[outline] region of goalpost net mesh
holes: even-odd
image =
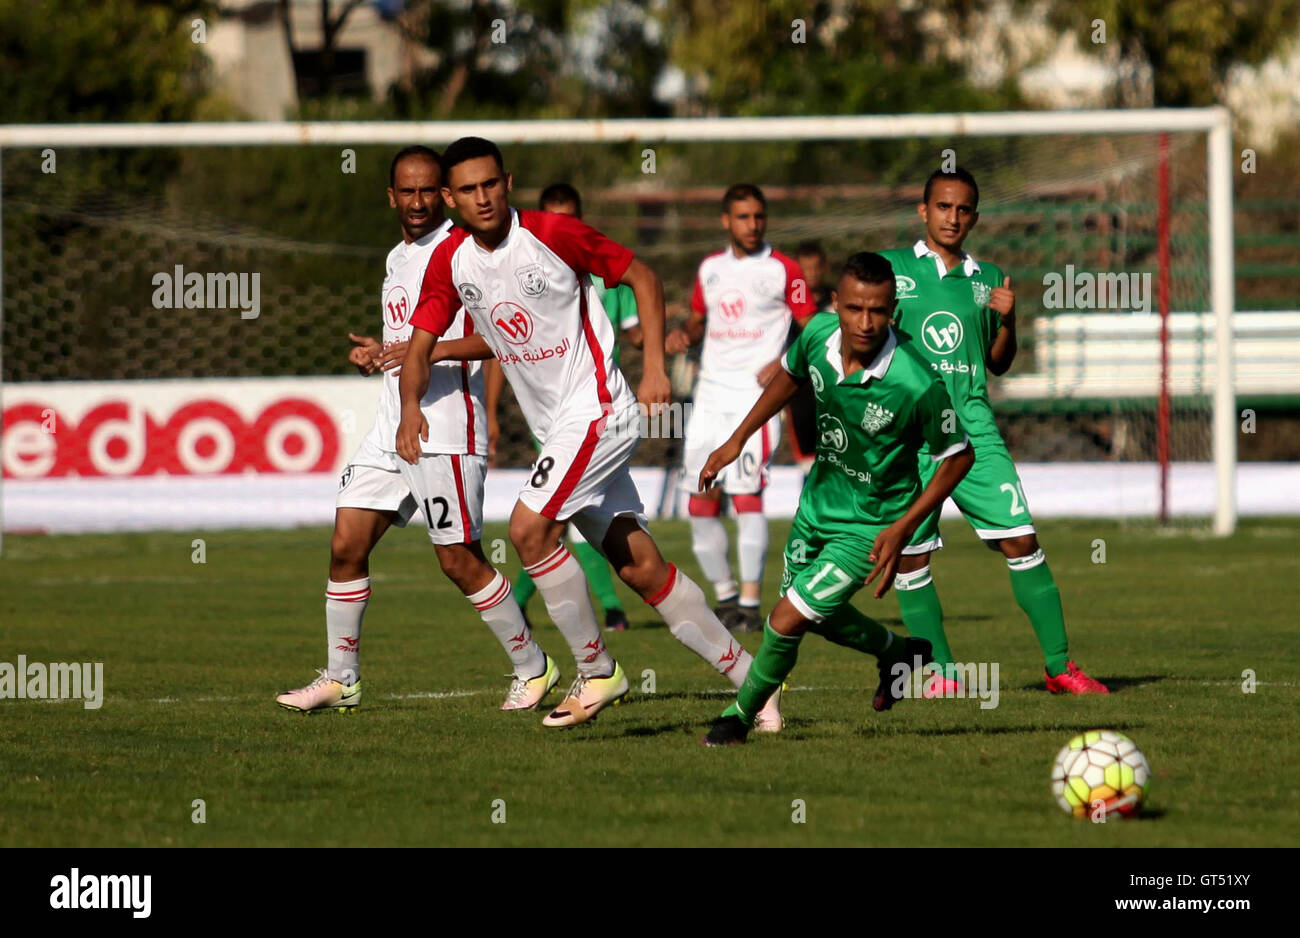
[[[835,270],[852,251],[908,246],[924,234],[916,210],[922,183],[950,147],[980,183],[980,220],[966,248],[1006,270],[1016,290],[1021,352],[1009,376],[989,380],[1000,426],[1017,461],[1154,464],[1158,453],[1159,299],[1159,135],[1136,134],[862,141],[804,141],[641,144],[570,143],[505,147],[517,207],[536,207],[537,192],[549,182],[568,181],[582,192],[586,220],[634,249],[663,278],[671,323],[685,315],[697,264],[726,243],[719,221],[719,198],[728,184],[745,180],[763,186],[769,201],[769,241],[791,256],[802,241],[817,241]],[[346,361],[349,332],[378,335],[384,258],[400,234],[384,191],[393,146],[354,146],[354,172],[339,147],[270,145],[231,147],[63,148],[49,173],[48,154],[33,148],[6,149],[3,166],[4,382],[356,374]],[[1210,461],[1213,325],[1210,311],[1205,135],[1189,132],[1169,134],[1169,307],[1172,316],[1170,458],[1174,463]],[[260,273],[260,312],[254,320],[235,309],[155,309],[153,276],[179,266],[186,271]],[[1067,277],[1067,267],[1077,275],[1123,274],[1151,284],[1143,308],[1065,308],[1047,309],[1045,277]],[[526,466],[534,456],[526,430],[508,395],[502,417],[501,466]],[[643,441],[635,462],[669,467],[680,461],[681,440]],[[635,388],[640,356],[626,348],[621,358]],[[777,461],[789,461],[785,442]]]

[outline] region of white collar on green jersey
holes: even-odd
[[[860,374],[859,383],[865,384],[868,378],[883,379],[892,361],[893,354],[898,344],[895,331],[890,326],[890,332],[884,344],[871,364],[865,367]],[[842,332],[838,327],[830,335],[825,344],[828,362],[839,376],[839,381],[843,382],[845,378],[842,367]]]
[[[918,259],[928,256],[936,261],[938,277],[942,279],[949,272],[945,266],[943,261],[937,253],[929,249],[924,239],[919,239],[914,245],[914,254]],[[962,251],[962,264],[964,276],[969,277],[981,270],[980,265],[969,253]]]

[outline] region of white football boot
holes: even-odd
[[[782,731],[784,724],[780,708],[780,699],[784,685],[776,689],[756,716],[753,728],[754,732],[761,733],[778,733]]]
[[[543,726],[556,727],[577,725],[593,719],[601,709],[623,697],[629,691],[629,684],[621,666],[615,661],[614,671],[607,677],[593,677],[579,676],[571,686],[565,698],[543,721]]]
[[[534,710],[558,683],[561,677],[560,671],[554,660],[545,654],[546,666],[542,674],[529,680],[512,674],[512,682],[504,702],[501,707],[501,711]]]
[[[276,697],[276,701],[282,708],[297,712],[321,712],[330,710],[341,713],[354,711],[361,703],[361,684],[359,680],[351,685],[345,685],[336,680],[329,678],[325,669],[318,669],[319,677],[310,684],[304,687],[285,692]]]

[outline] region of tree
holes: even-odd
[[[1064,31],[1076,33],[1084,50],[1112,57],[1120,67],[1122,77],[1115,90],[1116,103],[1138,102],[1175,107],[1210,105],[1222,100],[1226,80],[1233,66],[1262,64],[1300,29],[1300,0],[1100,0],[1086,10],[1070,0],[1049,0],[1048,22]],[[1105,23],[1105,42],[1093,42],[1095,20]],[[1021,0],[1024,8],[1032,4]]]

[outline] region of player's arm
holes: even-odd
[[[664,337],[665,309],[662,283],[654,271],[638,259],[634,257],[618,282],[631,287],[634,294],[643,335],[643,376],[638,395],[639,402],[649,408],[652,415],[657,412],[656,405],[669,403],[671,387],[667,376],[664,357]]]
[[[412,465],[417,464],[422,451],[420,441],[428,441],[429,427],[422,410],[420,402],[428,388],[431,366],[430,361],[434,348],[438,341],[435,335],[420,328],[414,327],[399,377],[399,394],[401,402],[401,415],[396,438],[396,452]]]
[[[865,581],[868,585],[879,575],[881,579],[874,592],[875,598],[881,598],[892,584],[901,558],[901,551],[908,544],[920,523],[943,504],[974,464],[975,452],[967,441],[963,449],[944,458],[929,483],[901,519],[888,527],[878,536],[868,557],[875,565]]]
[[[798,391],[801,382],[778,364],[778,371],[765,388],[759,399],[737,429],[726,442],[711,453],[700,475],[698,482],[698,491],[706,491],[722,469],[739,458],[746,441],[785,407]]]
[[[431,363],[439,363],[445,361],[484,361],[495,358],[495,354],[488,345],[481,334],[475,333],[458,339],[438,341],[431,351]]]
[[[699,344],[702,340],[705,332],[706,314],[692,310],[685,323],[672,330],[666,338],[666,351],[670,354],[680,354],[690,347]]]
[[[484,368],[485,382],[485,407],[489,442],[488,449],[489,467],[493,469],[496,465],[497,444],[500,436],[498,413],[501,394],[504,388],[505,378],[502,367],[496,358],[485,360]]]
[[[382,355],[382,347],[380,342],[372,337],[349,333],[348,337],[354,343],[348,354],[348,361],[356,366],[362,375],[370,375],[379,368]]]
[[[698,272],[690,301],[690,313],[685,323],[673,330],[666,338],[666,351],[670,354],[679,354],[685,352],[689,347],[699,344],[703,339],[706,329],[707,305]]]
[[[880,581],[872,595],[880,599],[892,584],[903,550],[908,544],[920,523],[943,504],[974,463],[975,452],[942,384],[937,379],[918,404],[914,412],[922,436],[939,466],[930,482],[899,520],[893,523],[878,535],[868,558],[875,565],[865,581],[868,585],[879,575]]]
[[[986,364],[990,372],[996,375],[1002,375],[1011,367],[1018,350],[1016,334],[1015,295],[1011,287],[1009,277],[1004,277],[1002,286],[992,290],[990,296],[989,309],[997,315],[999,328],[990,347]]]

